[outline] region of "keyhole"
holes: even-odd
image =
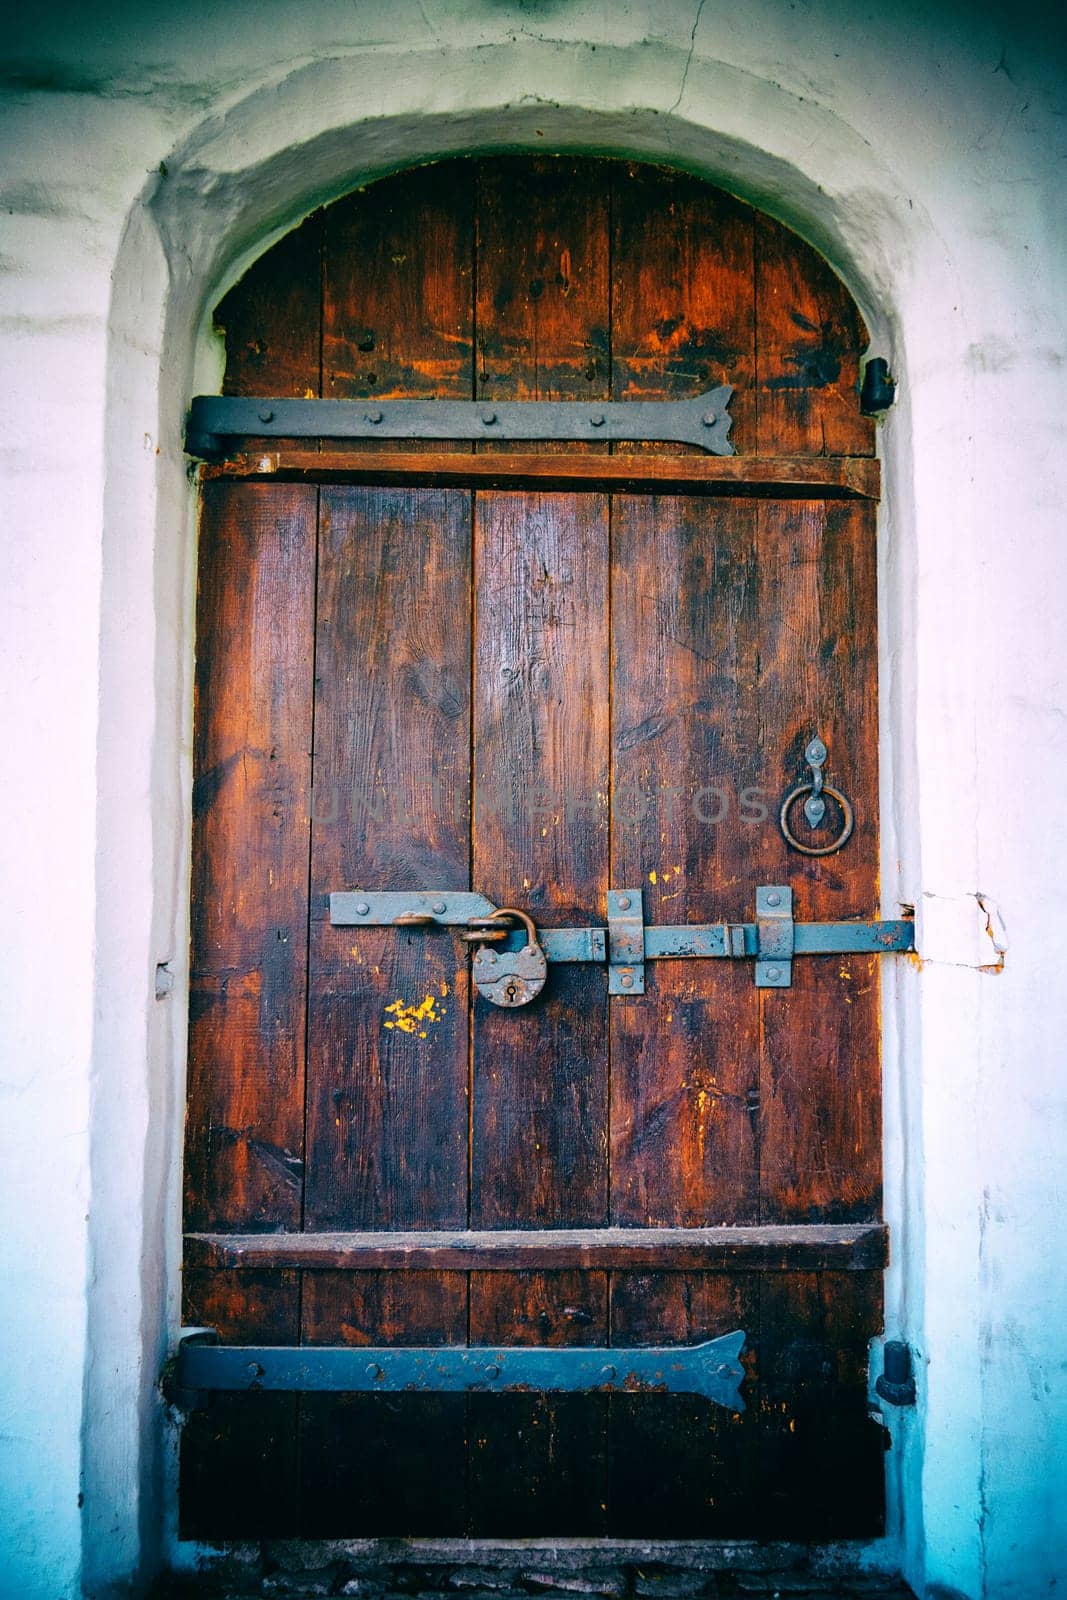
[[[513,983],[509,983],[504,990],[507,998],[510,1002],[514,1002],[517,992],[517,986]]]

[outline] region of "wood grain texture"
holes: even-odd
[[[608,783],[608,509],[605,497],[481,492],[476,499],[472,880],[498,904],[520,905],[540,921],[562,923],[600,909],[606,895]],[[607,1222],[607,1006],[605,973],[576,965],[517,1017],[476,998],[473,1012],[471,1226],[489,1227],[588,1225]],[[478,180],[478,398],[607,398],[609,391],[608,199],[605,188],[590,189],[582,162],[504,162],[483,166]],[[605,1408],[602,1400],[581,1396],[510,1396],[500,1410],[471,1398],[471,1532],[582,1531],[602,1525]],[[601,1342],[607,1339],[606,1282],[593,1277],[580,1297],[571,1274],[539,1278],[495,1273],[471,1278],[471,1340],[509,1326],[523,1342]],[[588,1312],[588,1324],[565,1317],[566,1305]]]
[[[607,509],[601,498],[481,494],[476,509],[475,798],[473,881],[495,904],[520,905],[546,925],[567,925],[604,902],[607,864]],[[476,999],[474,1016],[472,1225],[478,1227],[595,1225],[607,1221],[606,977],[602,970],[577,965],[552,971],[550,987],[518,1016]]]
[[[753,378],[755,362],[753,284],[753,212],[745,205],[678,171],[615,163],[612,204],[612,398],[649,400],[687,397],[727,383],[733,385],[731,441],[739,453],[754,450]],[[616,445],[614,454],[681,455],[693,447],[670,443]]]
[[[473,397],[474,172],[468,163],[443,163],[400,174],[344,198],[327,209],[325,225],[322,326],[323,395],[327,398],[408,399],[427,397],[469,399]],[[395,445],[400,454],[443,453],[451,447],[432,441],[407,440]],[[376,448],[374,441],[350,441],[340,453],[358,454]],[[458,443],[450,448],[470,455],[470,444]]]
[[[752,1406],[751,1384],[745,1383],[746,1411],[734,1414],[695,1396],[669,1394],[610,1397],[610,1441],[609,1532],[620,1537],[675,1538],[752,1537],[756,1526],[758,1494],[753,1492],[757,1466],[759,1411]],[[693,1343],[742,1330],[746,1335],[743,1360],[749,1378],[753,1377],[758,1339],[758,1284],[747,1275],[615,1272],[611,1281],[612,1345]]]
[[[222,393],[235,396],[266,395],[278,397],[321,398],[322,257],[325,213],[318,210],[259,259],[218,305],[213,324],[225,335],[226,362]],[[273,440],[274,448],[285,447],[286,440]],[[307,441],[291,441],[299,448],[307,449]]]
[[[307,954],[307,873],[316,490],[310,488],[206,485],[198,586],[199,645],[196,674],[190,1031],[186,1149],[186,1222],[192,1228],[274,1229],[299,1225],[303,1186],[304,984]]]
[[[604,1531],[606,1508],[606,1397],[581,1395],[497,1396],[471,1395],[469,1404],[471,1496],[469,1534],[523,1538],[552,1527],[560,1537]],[[470,1279],[472,1343],[563,1347],[607,1344],[608,1281],[605,1273],[572,1270],[499,1275],[473,1272]]]
[[[362,1395],[312,1395],[302,1397],[300,1523],[303,1537],[408,1535],[416,1531],[442,1536],[463,1534],[466,1524],[466,1398],[462,1395]],[[467,1280],[463,1274],[430,1272],[350,1274],[329,1271],[305,1277],[302,1313],[302,1341],[312,1345],[432,1345],[464,1343],[467,1323]]]
[[[863,509],[800,504],[760,507],[760,740],[769,788],[782,795],[809,775],[802,752],[817,731],[829,748],[825,780],[848,793],[856,813],[855,835],[841,853],[820,859],[804,857],[789,848],[776,826],[756,830],[759,847],[754,861],[761,883],[792,883],[797,920],[834,919],[878,914],[876,576],[869,516]],[[879,960],[875,956],[816,957],[794,963],[792,989],[761,994],[760,1076],[761,1222],[858,1221],[876,1218],[880,1202]],[[820,841],[829,835],[830,820],[815,834],[807,830],[801,806],[793,813],[798,836]]]
[[[609,185],[590,186],[588,160],[502,158],[479,166],[477,195],[477,398],[487,400],[589,400],[610,398],[609,319]],[[521,441],[491,446],[494,454],[529,451]],[[576,446],[559,442],[541,447],[546,454],[566,453]]]
[[[755,514],[752,505],[617,496],[613,506],[612,623],[613,808],[611,882],[643,889],[646,922],[739,919],[751,914],[752,790],[759,785],[756,685],[758,655]],[[660,961],[646,968],[646,996],[615,1001],[612,1011],[612,1221],[633,1225],[703,1225],[756,1220],[758,1184],[755,1109],[758,1069],[758,1004],[749,969],[733,962]]]
[[[883,1428],[868,1415],[867,1388],[868,1340],[881,1327],[882,1279],[880,1273],[767,1275],[759,1280],[760,1314],[760,1479],[759,1534],[761,1538],[820,1540],[877,1536],[884,1528],[883,1459],[887,1441]]]
[[[327,895],[336,888],[467,888],[469,868],[469,497],[460,491],[351,489],[324,491],[319,564],[315,720],[315,809],[312,856],[313,926],[309,1041],[313,1067],[308,1089],[309,1176],[305,1220],[309,1228],[452,1226],[467,1220],[467,1083],[466,950],[452,935],[332,927],[324,917]]]
[[[253,1271],[262,1267],[341,1268],[363,1271],[391,1268],[433,1268],[490,1271],[578,1268],[606,1270],[612,1268],[745,1272],[831,1269],[867,1272],[888,1264],[888,1232],[883,1224],[750,1227],[566,1229],[274,1234],[186,1235],[187,1264]]]
[[[859,413],[859,359],[868,342],[868,332],[848,291],[830,267],[811,247],[773,219],[757,215],[755,223],[755,262],[757,446],[760,453],[802,453],[865,456],[874,455],[874,422]]]
[[[262,478],[277,481],[310,481],[400,483],[411,486],[477,482],[489,487],[580,489],[623,489],[634,492],[675,492],[775,497],[879,499],[880,463],[874,458],[833,457],[681,456],[604,456],[581,448],[565,455],[519,448],[515,454],[488,453],[457,461],[454,455],[427,451],[415,462],[402,453],[379,449],[356,460],[340,452],[267,449],[254,453],[241,452],[225,461],[202,465],[202,479]]]

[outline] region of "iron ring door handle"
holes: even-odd
[[[814,857],[828,856],[840,850],[852,835],[854,824],[854,812],[848,798],[839,790],[825,783],[822,770],[828,755],[827,746],[817,734],[810,740],[805,752],[805,757],[812,775],[811,781],[797,786],[786,797],[779,812],[779,822],[782,834],[791,848],[802,854]],[[804,844],[796,837],[790,825],[790,817],[793,806],[804,794],[809,796],[804,808],[809,825],[814,829],[823,821],[826,809],[824,796],[828,796],[836,802],[842,812],[842,825],[836,837],[824,845]]]
[[[835,788],[824,784],[822,793],[836,801],[842,811],[843,823],[840,832],[830,843],[820,846],[804,844],[795,837],[789,824],[789,815],[795,802],[801,797],[813,791],[813,785],[808,783],[796,787],[783,802],[779,818],[782,833],[790,847],[803,854],[816,857],[830,855],[841,849],[851,836],[854,825],[854,814],[851,804],[845,795]]]

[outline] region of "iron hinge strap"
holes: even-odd
[[[234,441],[249,438],[410,439],[437,440],[655,441],[693,444],[716,456],[734,455],[729,436],[731,421],[727,408],[734,389],[728,384],[684,400],[603,402],[559,401],[468,401],[433,399],[383,401],[214,396],[196,396],[191,403],[186,430],[186,451],[208,461],[223,456]]]
[[[272,1346],[224,1346],[212,1329],[183,1330],[167,1388],[172,1401],[189,1409],[215,1391],[365,1392],[394,1394],[412,1392],[561,1392],[664,1391],[699,1395],[736,1413],[745,1409],[739,1390],[745,1374],[738,1358],[747,1336],[740,1330],[697,1345],[659,1347],[436,1346],[432,1347]]]

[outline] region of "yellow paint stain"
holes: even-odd
[[[386,1029],[398,1029],[408,1034],[424,1038],[428,1036],[426,1032],[421,1030],[419,1024],[424,1023],[436,1024],[445,1013],[437,1011],[438,1000],[432,995],[427,995],[417,1007],[398,998],[385,1007],[386,1014],[392,1014],[395,1020],[383,1022]]]
[[[649,881],[654,886],[658,883],[657,872],[653,868],[649,873]]]
[[[304,392],[304,398],[309,400],[317,398],[315,391],[311,388],[307,387]]]
[[[851,972],[843,968],[839,972],[839,977],[843,979],[851,979],[852,975]]]
[[[444,979],[440,979],[440,986],[442,997],[446,997],[449,992],[449,985]]]

